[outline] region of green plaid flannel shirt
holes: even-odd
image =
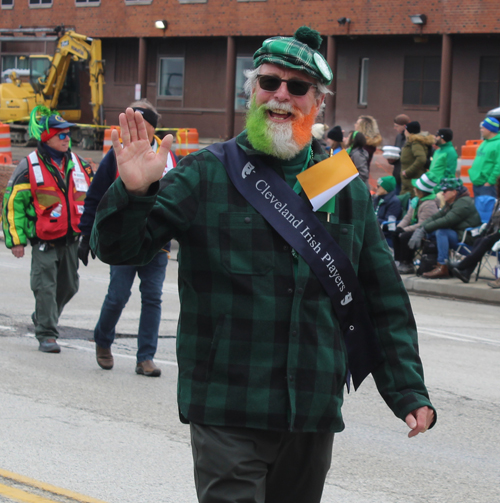
[[[112,264],[142,264],[151,260],[166,242],[173,238],[179,241],[179,291],[181,308],[177,336],[177,353],[179,369],[178,400],[181,420],[210,425],[247,427],[281,431],[341,431],[344,427],[341,411],[347,368],[347,355],[342,335],[329,298],[307,265],[300,257],[296,263],[290,247],[232,186],[222,165],[210,152],[202,150],[186,157],[143,197],[129,195],[120,179],[113,184],[100,203],[92,236],[92,247],[103,261]],[[379,227],[364,183],[358,177],[336,196],[336,209],[327,223],[327,213],[316,214],[351,260],[358,275],[386,361],[373,373],[380,393],[394,413],[402,419],[412,410],[425,405],[431,406],[424,383],[414,320],[409,300]],[[313,162],[320,162],[326,155],[315,141]],[[239,145],[253,154],[244,132],[238,138]],[[279,161],[268,156],[268,163],[283,176]]]

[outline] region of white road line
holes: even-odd
[[[420,328],[419,326],[418,331],[420,333],[424,333],[436,337],[449,339],[463,342],[478,343],[482,343],[491,345],[500,346],[500,341],[498,340],[484,338],[470,335],[466,335],[453,332],[442,331],[429,328]]]
[[[75,349],[92,353],[95,353],[95,348],[93,347],[90,348],[81,346],[59,340],[57,341],[60,346],[72,349]],[[155,357],[154,362],[177,367],[177,362],[165,360],[157,359]],[[126,355],[118,353],[113,352],[113,357],[116,358],[118,357],[126,359],[131,359],[136,360],[136,356],[130,355]],[[35,335],[29,332],[23,335],[34,339]]]

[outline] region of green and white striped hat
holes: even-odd
[[[432,193],[437,184],[437,183],[432,180],[432,178],[427,174],[429,173],[425,173],[418,179],[412,179],[411,183],[415,187],[424,192]]]
[[[270,63],[275,64],[305,72],[325,85],[331,84],[333,78],[333,74],[331,69],[324,57],[318,51],[322,42],[321,35],[317,31],[305,26],[301,26],[295,33],[293,37],[285,37],[279,36],[266,39],[263,43],[262,47],[257,50],[254,55],[254,69],[265,63]]]

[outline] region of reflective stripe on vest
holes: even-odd
[[[32,151],[28,156],[32,165],[35,178],[37,185],[43,185],[44,183],[43,173],[42,172],[39,161],[36,151]]]

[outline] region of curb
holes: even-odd
[[[455,278],[431,280],[415,276],[404,276],[403,282],[408,292],[418,294],[429,295],[447,298],[451,300],[463,300],[496,304],[500,305],[500,289],[493,289],[487,285],[486,280],[471,281],[470,283],[466,284]]]

